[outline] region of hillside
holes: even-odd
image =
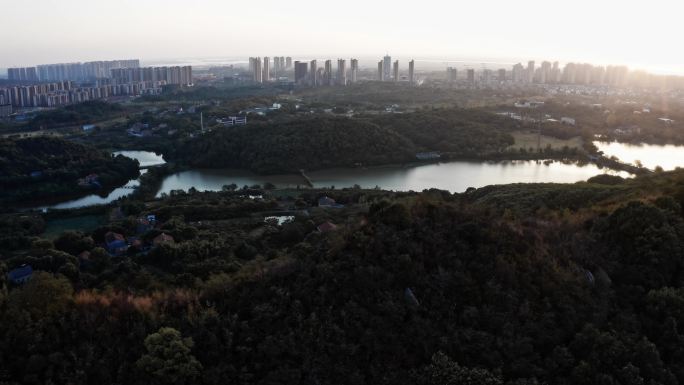
[[[326,168],[340,166],[353,166],[357,164],[382,164],[411,161],[414,154],[414,145],[394,131],[366,122],[361,122],[343,118],[318,118],[281,123],[261,123],[215,131],[195,141],[188,142],[187,146],[179,150],[175,155],[185,163],[198,167],[226,167],[243,168],[262,173],[296,172],[300,169]]]
[[[684,172],[678,171],[629,179],[601,178],[572,185],[545,184],[496,186],[455,194],[434,190],[417,193],[396,193],[373,190],[257,190],[175,194],[163,200],[122,204],[131,217],[107,225],[87,234],[68,232],[52,241],[39,240],[41,219],[7,217],[0,222],[3,233],[13,232],[12,241],[4,240],[3,263],[10,269],[29,262],[37,271],[28,285],[11,287],[4,301],[0,295],[0,348],[5,378],[25,383],[79,383],[330,384],[674,384],[684,383],[684,339],[679,331],[684,321]],[[146,243],[164,233],[176,240],[142,253],[133,250],[113,259],[101,247],[108,230],[129,236],[136,233],[136,217],[156,213],[159,224],[139,236]],[[290,207],[307,209],[290,223],[263,222],[265,214]],[[317,208],[316,201],[326,195],[346,206],[339,209]],[[315,226],[328,221],[337,225],[320,233]],[[91,252],[86,263],[76,257],[83,251]]]
[[[104,188],[124,183],[139,173],[137,161],[120,156],[114,157],[107,153],[85,145],[73,143],[59,138],[35,137],[23,139],[0,139],[0,203],[5,204],[23,202],[27,203],[34,200],[82,193],[77,180],[91,174],[97,174],[99,184]]]
[[[515,124],[490,114],[456,109],[380,116],[365,115],[354,119],[338,117],[312,117],[295,121],[250,123],[248,126],[220,129],[194,140],[189,141],[168,156],[195,167],[226,167],[245,168],[260,173],[280,173],[295,172],[301,169],[321,169],[335,167],[352,167],[356,165],[377,165],[415,161],[415,153],[423,151],[439,151],[451,158],[477,158],[500,153],[514,142],[509,132]]]

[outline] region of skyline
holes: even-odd
[[[396,2],[366,3],[356,0],[345,1],[348,12],[323,12],[312,5],[317,2],[306,0],[294,4],[265,0],[256,4],[242,4],[238,7],[215,0],[203,0],[190,8],[182,1],[147,0],[141,3],[125,0],[115,8],[82,0],[71,0],[57,3],[52,0],[38,0],[32,4],[16,3],[5,7],[7,30],[21,31],[31,24],[32,33],[19,33],[6,40],[0,48],[0,68],[64,62],[104,60],[120,57],[136,57],[147,63],[166,60],[256,56],[262,54],[310,57],[342,56],[373,57],[389,53],[396,57],[415,57],[419,63],[421,59],[479,61],[486,59],[505,62],[552,57],[562,62],[588,62],[602,65],[615,64],[657,73],[683,73],[684,54],[675,50],[670,41],[678,34],[678,13],[684,6],[659,0],[647,3],[607,1],[602,3],[580,0],[570,6],[553,9],[546,2],[535,0],[512,2],[496,0],[485,5],[473,4],[462,6],[429,0],[407,7]]]

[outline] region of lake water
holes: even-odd
[[[661,167],[665,170],[673,170],[678,167],[684,167],[684,146],[668,145],[654,145],[644,144],[638,145],[614,142],[597,142],[593,143],[608,157],[615,156],[624,162],[634,164],[638,159],[646,168],[653,169],[657,166]]]
[[[127,181],[125,185],[115,189],[103,196],[98,194],[91,194],[80,198],[67,201],[52,205],[43,206],[34,208],[38,210],[55,209],[70,209],[83,207],[102,204],[107,204],[118,199],[129,195],[133,193],[135,189],[141,184],[138,179]],[[123,155],[138,160],[141,168],[164,164],[165,162],[161,156],[153,152],[143,151],[117,151],[112,155]],[[143,169],[140,174],[144,174],[147,170]]]
[[[107,204],[118,199],[129,195],[133,193],[136,187],[140,185],[139,180],[135,179],[136,180],[131,180],[123,186],[115,189],[104,196],[96,194],[92,194],[76,199],[67,201],[52,205],[44,206],[36,208],[38,210],[53,209],[71,209],[102,204]],[[141,170],[141,174],[143,174],[148,170]]]
[[[627,177],[631,174],[600,169],[592,163],[584,166],[555,162],[548,165],[531,161],[487,162],[475,162],[458,161],[454,162],[426,164],[412,167],[401,167],[397,166],[345,169],[330,169],[306,173],[316,188],[333,187],[340,188],[351,187],[357,184],[364,188],[378,187],[385,190],[404,191],[421,191],[425,189],[434,188],[456,192],[463,192],[469,187],[482,187],[494,184],[527,183],[572,183],[585,180],[596,175],[606,173]],[[193,170],[181,172],[168,176],[163,182],[158,194],[168,193],[172,190],[187,190],[193,186],[200,191],[218,191],[225,185],[233,183],[239,186],[272,183],[278,187],[289,187],[304,186],[305,182],[299,175],[275,175],[263,176],[243,171],[229,170]]]
[[[145,151],[118,151],[113,153],[113,155],[122,155],[139,161],[141,167],[145,168],[147,167],[159,165],[166,163],[161,155],[159,155],[153,152]]]

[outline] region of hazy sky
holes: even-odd
[[[196,57],[288,55],[316,56],[379,56],[387,52],[397,56],[494,59],[547,59],[586,61],[605,64],[613,63],[666,71],[684,72],[684,51],[681,46],[684,4],[679,0],[620,1],[614,0],[498,0],[484,1],[432,0],[412,1],[338,0],[247,0],[243,1],[223,0],[39,0],[27,1],[0,0],[3,37],[0,44],[0,67],[31,65],[56,62],[132,58],[148,60]]]

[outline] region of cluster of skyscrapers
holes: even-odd
[[[626,66],[595,66],[590,64],[568,63],[561,69],[558,62],[552,63],[548,61],[542,62],[540,67],[536,67],[534,61],[529,61],[526,68],[520,62],[513,67],[511,79],[514,82],[523,83],[550,84],[575,84],[624,86],[629,71]]]
[[[399,61],[397,60],[393,62],[391,56],[385,55],[382,60],[377,63],[377,80],[382,81],[392,81],[397,82],[401,80],[400,76],[400,72]],[[409,68],[408,75],[406,79],[410,84],[415,84],[415,61],[411,60],[409,63]]]
[[[123,84],[141,82],[150,82],[158,85],[162,84],[186,86],[192,85],[193,79],[191,66],[173,66],[171,67],[146,67],[124,68],[112,69],[109,78],[118,84]]]
[[[294,61],[294,84],[314,87],[319,86],[345,85],[353,84],[359,81],[359,59],[351,58],[348,63],[346,59],[337,59],[336,63],[331,60],[326,60],[321,63],[316,59],[308,61]],[[249,62],[249,70],[253,81],[259,83],[280,80],[285,71],[292,68],[292,57],[273,57],[273,68],[269,57],[250,57]],[[378,75],[376,80],[385,81],[399,81],[399,61],[392,63],[391,57],[387,56],[378,64]],[[410,61],[407,81],[414,83],[415,61]]]
[[[263,57],[263,59],[259,57],[249,57],[249,69],[252,76],[252,80],[257,83],[268,82],[272,80],[278,80],[284,73],[284,72],[292,67],[292,57],[281,57],[273,57],[273,66],[271,66],[271,57]]]
[[[589,64],[568,63],[561,69],[559,62],[542,61],[541,66],[536,66],[535,61],[529,61],[525,67],[522,63],[517,63],[509,70],[502,68],[495,71],[490,69],[484,69],[478,73],[473,68],[465,69],[465,79],[459,79],[458,70],[454,67],[447,67],[446,79],[450,84],[462,80],[472,84],[476,83],[491,84],[495,83],[504,84],[567,84],[624,86],[629,72],[627,66],[596,66]]]
[[[13,68],[7,72],[12,82],[21,84],[0,89],[0,105],[10,105],[16,108],[41,107],[52,107],[117,96],[134,96],[146,94],[160,94],[164,85],[190,86],[193,82],[192,66],[154,67],[141,68],[138,60],[117,60],[117,61],[43,65],[35,67]]]
[[[0,106],[9,104],[16,108],[45,107],[53,107],[118,96],[133,96],[147,94],[161,94],[161,88],[152,86],[143,82],[118,84],[110,79],[101,79],[88,86],[78,86],[76,82],[66,81],[0,88]]]
[[[108,77],[112,69],[123,68],[138,68],[140,64],[138,59],[133,59],[129,60],[96,61],[80,63],[65,63],[40,65],[33,67],[8,68],[8,80],[17,83],[38,82],[61,81],[69,80],[76,81],[90,81]]]
[[[338,59],[336,63],[336,68],[333,68],[333,60],[325,60],[323,66],[319,67],[317,60],[312,60],[308,62],[304,61],[295,61],[294,67],[294,78],[295,84],[313,86],[311,87],[321,86],[346,85],[358,82],[358,74],[359,68],[357,59],[350,59],[349,72],[347,69],[347,59]]]

